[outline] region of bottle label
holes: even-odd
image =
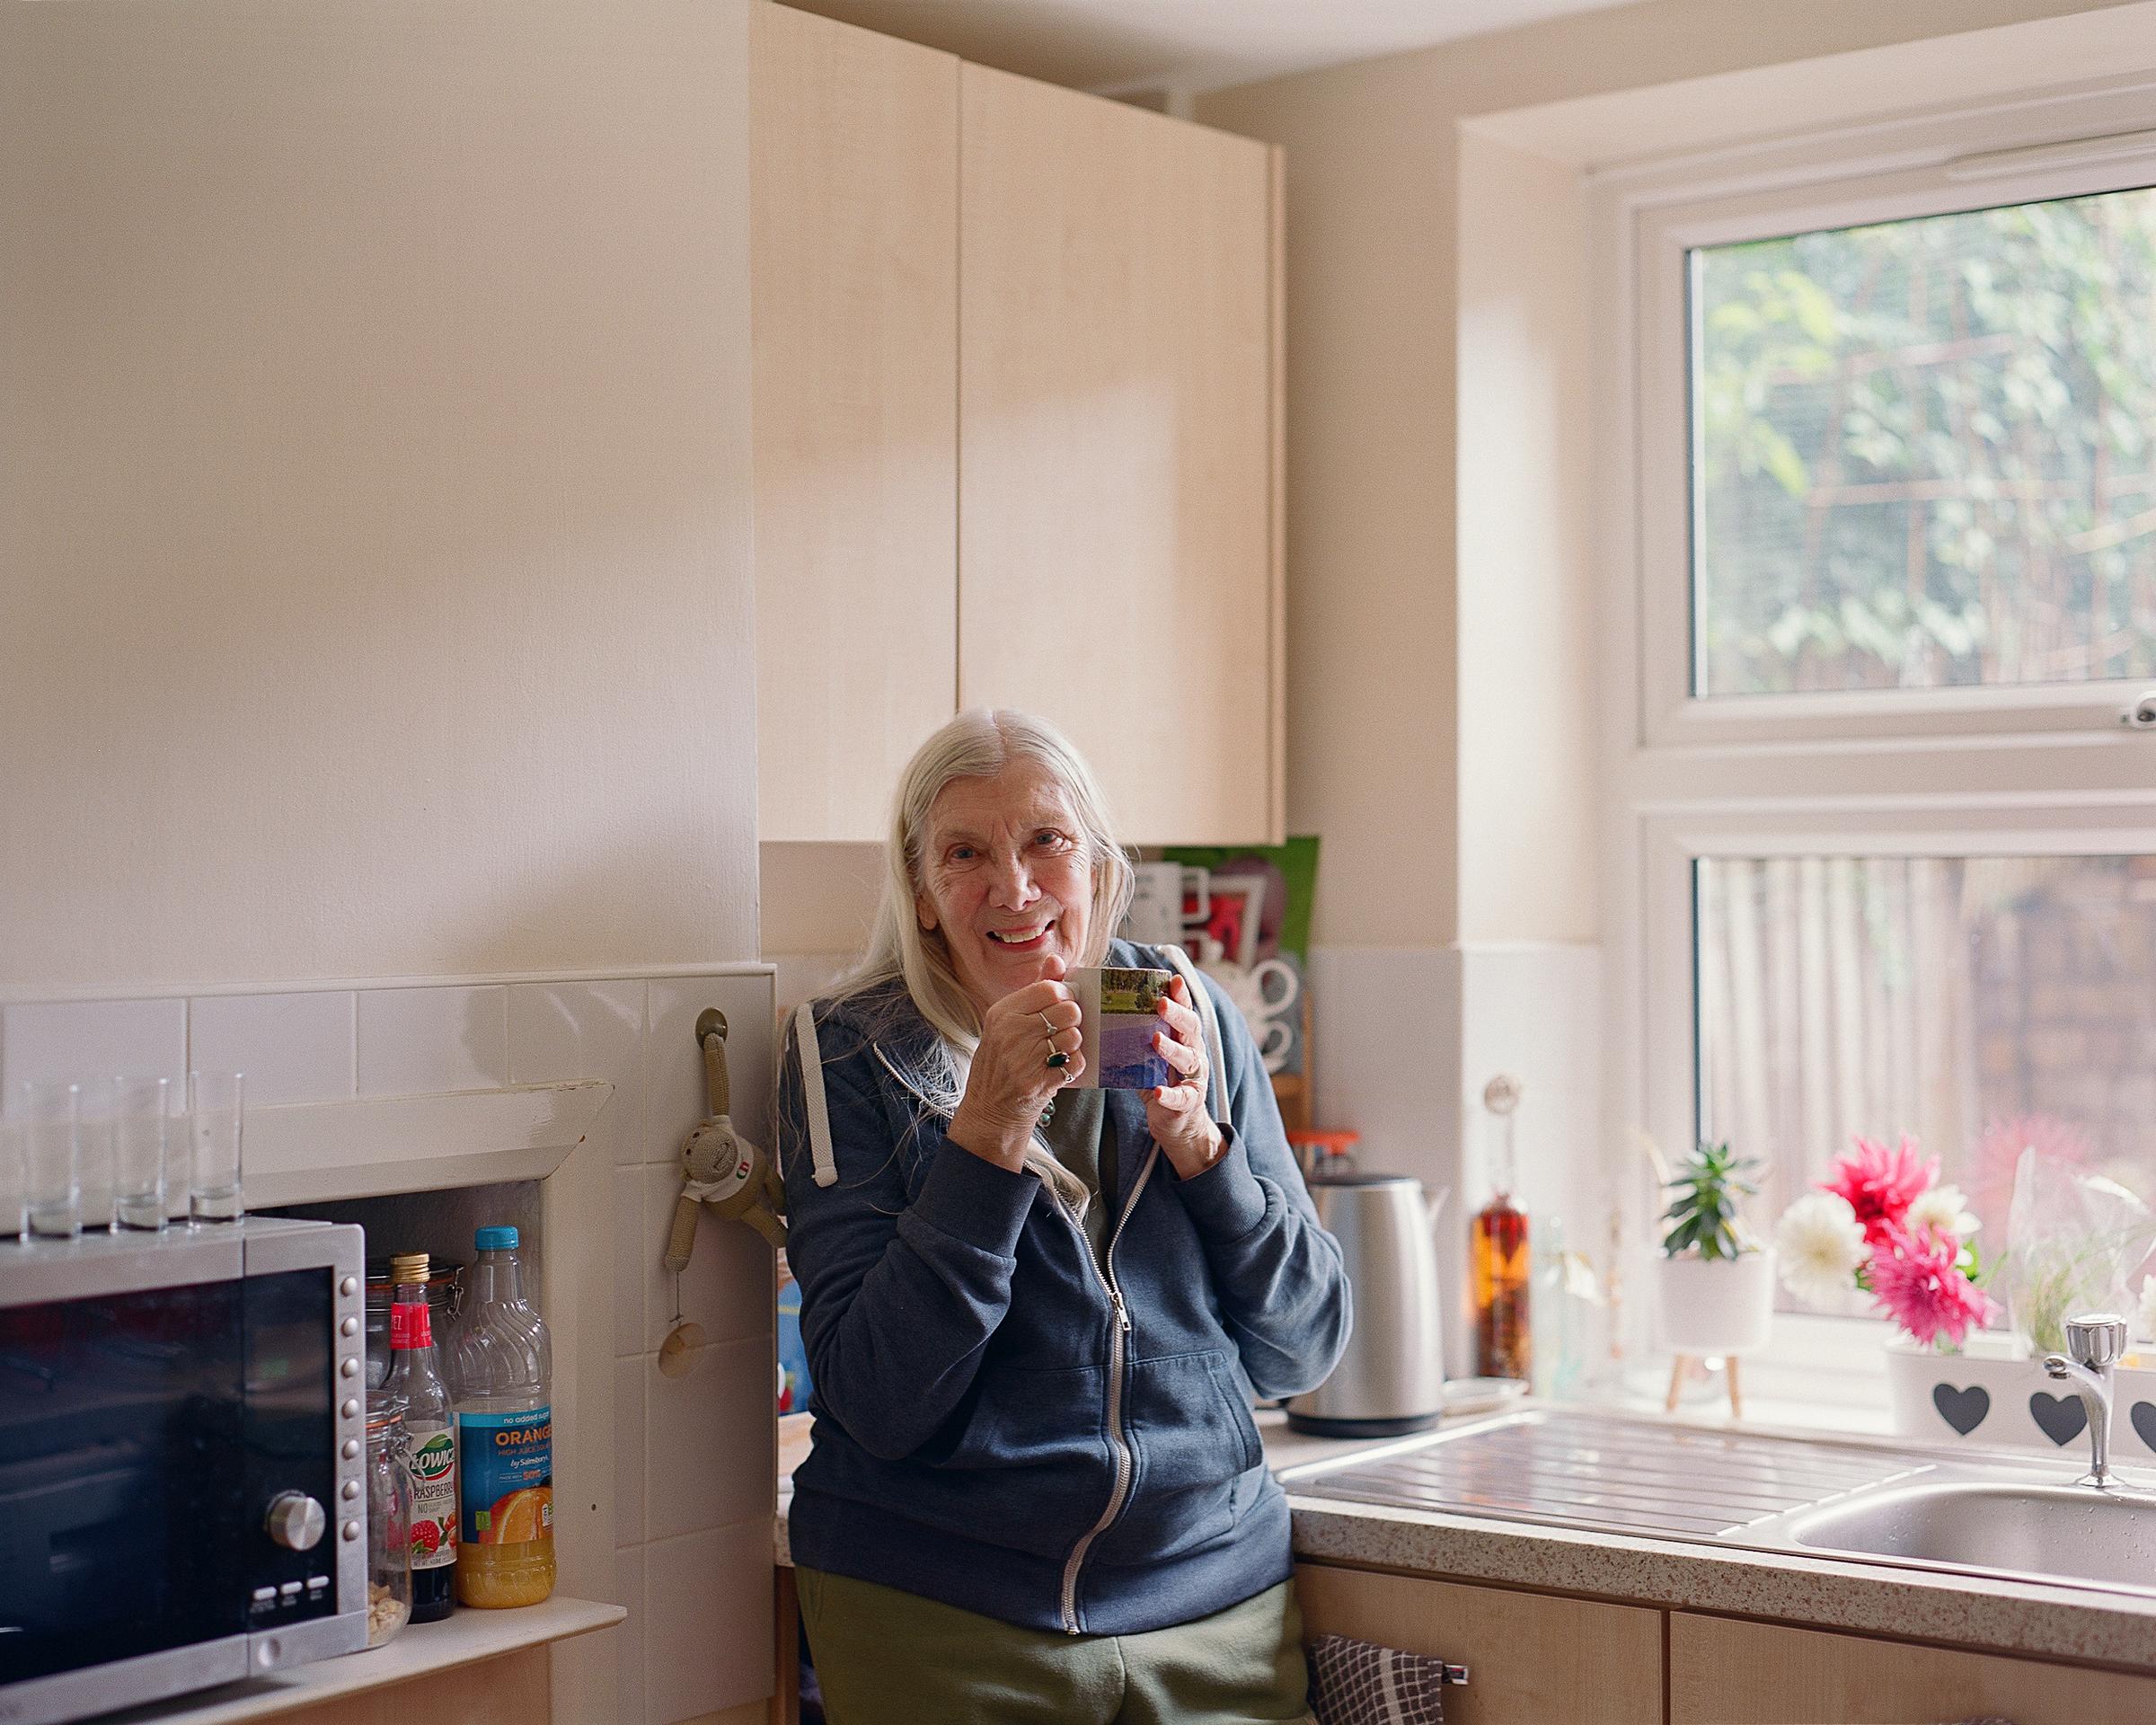
[[[408,1436],[408,1459],[414,1483],[413,1506],[411,1526],[411,1567],[416,1570],[440,1568],[455,1563],[458,1534],[455,1437],[445,1422],[410,1427]]]
[[[390,1335],[392,1349],[399,1351],[430,1347],[432,1343],[429,1306],[423,1301],[411,1303],[394,1303],[391,1308]]]
[[[462,1540],[474,1545],[509,1545],[552,1539],[551,1408],[513,1412],[470,1412],[458,1414]]]

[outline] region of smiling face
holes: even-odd
[[[1083,962],[1095,873],[1076,818],[1052,774],[1036,763],[1017,759],[991,776],[955,778],[939,792],[929,810],[921,855],[916,911],[922,928],[942,932],[957,977],[978,1010],[1045,976],[1051,955],[1071,969]]]

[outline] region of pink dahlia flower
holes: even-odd
[[[1822,1189],[1844,1198],[1863,1229],[1868,1245],[1878,1250],[1892,1233],[1902,1228],[1911,1203],[1933,1184],[1940,1168],[1937,1157],[1920,1163],[1917,1141],[1904,1133],[1894,1151],[1860,1136],[1854,1139],[1856,1149],[1837,1160],[1829,1179],[1819,1182]]]
[[[1982,1326],[1993,1310],[1993,1302],[1958,1266],[1959,1243],[1928,1229],[1913,1234],[1896,1225],[1886,1225],[1886,1234],[1874,1251],[1869,1271],[1871,1288],[1878,1306],[1919,1343],[1929,1347],[1941,1340],[1958,1348],[1969,1329]]]

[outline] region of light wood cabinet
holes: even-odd
[[[1681,1612],[1669,1614],[1670,1725],[1935,1725],[1939,1722],[1999,1716],[2019,1725],[2135,1725],[2156,1718],[2156,1678],[2104,1672],[2022,1659],[1947,1650]]]
[[[1445,1694],[1447,1725],[1663,1725],[1662,1613],[1657,1610],[1304,1563],[1297,1568],[1297,1589],[1307,1641],[1336,1632],[1469,1666],[1470,1682]]]
[[[773,4],[752,13],[752,288],[760,835],[768,839],[824,840],[878,838],[897,772],[917,742],[954,711],[956,670],[958,133],[959,63],[956,58]]]
[[[1267,146],[1009,75],[779,5],[759,4],[752,26],[752,224],[760,837],[774,840],[879,840],[899,765],[923,735],[962,705],[1016,705],[1044,713],[1071,734],[1100,775],[1124,837],[1132,842],[1267,842],[1283,832],[1284,679],[1281,485],[1280,155]]]
[[[961,68],[959,703],[1039,711],[1071,736],[1102,779],[1126,835],[1138,841],[1245,842],[1278,835],[1279,590],[1274,539],[1277,232],[1276,156],[1262,144],[969,64]]]

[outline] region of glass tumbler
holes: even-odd
[[[368,1647],[382,1644],[404,1625],[411,1613],[411,1531],[414,1489],[405,1455],[404,1399],[371,1392],[367,1405],[367,1553],[368,1562]]]
[[[115,1220],[115,1137],[117,1115],[117,1082],[109,1078],[91,1078],[77,1084],[77,1167],[82,1226],[86,1230],[110,1230]]]
[[[190,1148],[190,1216],[196,1225],[239,1222],[245,1211],[242,1175],[244,1075],[238,1073],[190,1072],[189,1120]]]
[[[158,1231],[165,1227],[167,1217],[166,1169],[171,1133],[172,1082],[165,1077],[113,1079],[112,1137],[116,1226],[124,1229]]]
[[[78,1153],[79,1086],[66,1082],[26,1081],[15,1092],[25,1172],[27,1234],[31,1238],[72,1238],[81,1233],[82,1216]]]

